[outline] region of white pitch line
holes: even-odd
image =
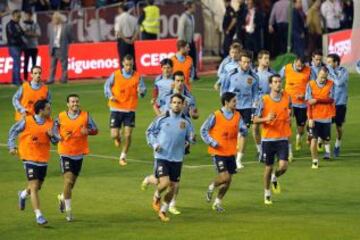
[[[97,158],[108,159],[112,159],[117,160],[120,158],[116,156],[107,155],[95,154],[88,154],[87,157]],[[191,169],[202,168],[213,167],[215,166],[211,164],[197,165],[188,165],[184,164],[183,167]],[[131,159],[126,159],[130,162],[142,163],[147,164],[153,164],[153,160],[151,157],[151,160]],[[346,154],[340,156],[342,157],[353,157],[360,156],[360,153],[350,153]],[[298,160],[311,159],[310,155],[305,157],[300,157],[294,158],[294,161]],[[259,164],[259,162],[257,161],[253,161],[249,162],[245,162],[242,164],[246,165],[250,165]],[[2,147],[6,148],[8,144],[0,143],[0,147]],[[58,152],[55,150],[49,150],[52,152]]]

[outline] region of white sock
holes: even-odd
[[[271,182],[276,182],[277,180],[277,178],[274,173],[271,175]]]
[[[318,144],[321,144],[323,142],[321,138],[319,136],[318,138]]]
[[[257,152],[261,152],[261,144],[256,144]]]
[[[208,187],[208,188],[210,191],[214,191],[215,187],[214,183],[211,183]]]
[[[173,197],[169,205],[170,208],[172,208],[176,206],[176,201],[175,197]]]
[[[301,141],[301,135],[300,134],[296,134],[296,141],[299,142]]]
[[[327,143],[325,145],[324,143],[325,151],[326,153],[330,153],[330,145],[331,144]]]
[[[292,155],[292,144],[288,144],[289,152],[290,155]]]
[[[313,159],[312,162],[318,164],[318,159]]]
[[[165,202],[163,202],[161,207],[160,211],[166,213],[169,207],[169,204]]]
[[[337,139],[336,139],[335,143],[335,147],[337,147],[337,148],[341,146],[341,140]]]
[[[64,200],[64,197],[63,193],[61,193],[60,198],[62,200]]]
[[[41,209],[35,209],[34,211],[37,219],[38,217],[42,216],[42,214],[40,210]]]
[[[237,163],[241,163],[242,159],[244,154],[239,152],[237,154],[236,161]]]
[[[126,159],[126,153],[122,152],[120,156],[120,159]]]
[[[71,199],[66,199],[64,200],[65,204],[65,210],[68,211],[66,212],[71,211]]]
[[[269,189],[264,189],[264,193],[265,197],[271,197],[271,190]]]
[[[26,189],[21,192],[20,197],[23,199],[27,199],[25,198],[29,195]]]
[[[216,198],[214,202],[214,204],[219,205],[221,204],[221,199],[217,198]]]

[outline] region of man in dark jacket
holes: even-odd
[[[305,30],[306,32],[305,25],[305,19],[306,17],[302,9],[302,4],[301,0],[296,0],[294,3],[293,15],[292,24],[293,29],[292,30],[292,52],[298,56],[304,57],[305,51]]]

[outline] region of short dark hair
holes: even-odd
[[[133,61],[134,59],[132,55],[128,54],[124,56],[123,61],[128,60],[129,61]]]
[[[173,61],[171,59],[167,58],[163,59],[160,61],[161,68],[162,67],[165,65],[170,65],[168,66],[173,67]]]
[[[153,5],[155,1],[153,0],[147,0],[147,4],[152,5]]]
[[[69,103],[70,98],[73,97],[80,98],[78,94],[72,93],[73,94],[69,94],[66,98],[66,102]]]
[[[322,56],[323,56],[322,50],[316,49],[318,50],[313,51],[312,56],[313,57],[317,55]]]
[[[186,47],[187,43],[186,41],[182,40],[178,40],[177,43],[177,50],[179,50],[184,47]]]
[[[339,55],[335,53],[331,53],[333,54],[330,54],[326,57],[331,58],[335,63],[336,61],[338,65],[340,65],[341,59]]]
[[[176,76],[185,77],[184,73],[181,71],[176,71],[173,75],[174,80]]]
[[[268,80],[269,84],[271,84],[272,83],[274,78],[280,78],[281,80],[281,76],[278,74],[274,74],[270,76]]]
[[[39,100],[34,104],[34,108],[35,114],[39,114],[40,110],[44,110],[46,106],[47,103],[48,105],[48,101],[45,99],[41,100]]]
[[[172,95],[170,99],[170,102],[172,102],[173,98],[177,98],[181,99],[182,102],[186,101],[185,100],[184,96],[178,93],[176,93]]]
[[[123,3],[119,5],[119,8],[126,12],[127,10],[128,12],[128,7],[124,4]]]
[[[305,57],[298,55],[297,54],[294,60],[294,62],[300,61],[300,62],[304,64],[306,61]]]
[[[222,106],[225,106],[225,102],[230,102],[232,98],[233,99],[235,96],[236,98],[236,94],[232,92],[226,92],[222,94],[221,99]]]
[[[16,13],[17,14],[21,13],[21,10],[17,9],[14,9],[16,10],[13,10],[11,14],[12,14],[13,17]]]
[[[270,57],[270,52],[267,50],[260,50],[257,57],[259,58],[257,59],[261,59],[264,55],[269,55]]]
[[[322,66],[319,68],[319,72],[322,71],[326,72],[327,74],[329,72],[328,68],[326,66]]]
[[[235,49],[239,50],[239,51],[243,48],[241,43],[237,42],[233,42],[230,46],[230,49]]]
[[[239,60],[243,59],[241,58],[244,57],[251,59],[251,55],[249,51],[245,50],[242,50],[240,53]]]
[[[33,66],[32,65],[31,72],[32,74],[33,72],[34,69],[39,69],[42,73],[42,69],[41,66],[37,65]]]

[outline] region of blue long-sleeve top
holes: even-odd
[[[328,65],[329,73],[329,79],[330,79],[334,81],[335,91],[334,97],[335,103],[335,105],[346,105],[348,100],[348,89],[349,73],[346,68],[340,66],[336,68],[335,69],[329,66]]]
[[[224,84],[228,77],[229,77],[229,73],[230,73],[239,66],[238,63],[238,61],[236,61],[229,56],[227,56],[221,63],[218,70],[217,75],[218,75],[218,79],[216,83],[220,85],[220,97],[224,92]]]
[[[160,75],[156,77],[154,81],[154,87],[155,91],[158,93],[156,101],[159,105],[158,101],[159,99],[163,99],[164,97],[165,96],[170,93],[172,89],[172,85],[174,82],[172,76],[169,78],[164,77],[166,76]]]
[[[14,124],[10,129],[9,131],[8,144],[8,148],[11,149],[15,149],[16,147],[16,139],[19,134],[25,130],[25,126],[26,122],[25,119],[22,119]],[[36,123],[40,125],[43,124],[44,124],[45,120],[38,115],[35,114],[34,117]],[[58,135],[55,134],[53,130],[52,129],[53,135],[50,139],[53,144],[55,144],[60,140],[58,136]],[[54,129],[54,128],[55,127],[51,128]]]
[[[310,80],[316,80],[320,69],[321,67],[326,66],[324,65],[326,64],[322,63],[318,66],[314,65],[312,61],[311,64],[309,66],[311,70],[310,75]]]
[[[216,147],[218,146],[218,142],[210,136],[209,131],[215,126],[216,122],[215,116],[212,112],[202,125],[200,131],[200,133],[201,137],[206,144],[212,146],[212,147]],[[246,135],[248,130],[245,124],[241,118],[239,125],[239,131],[243,136]],[[221,110],[225,118],[229,120],[233,117],[234,113],[232,111],[228,111],[223,107],[222,106]]]
[[[270,75],[271,76],[277,73],[273,70],[274,69],[268,68],[263,70],[259,70],[259,68],[254,69],[254,71],[258,77],[259,85],[259,100],[263,95],[271,93],[270,92],[269,79]]]
[[[110,76],[106,81],[104,85],[104,93],[106,98],[109,99],[113,96],[112,91],[111,89],[114,83],[115,79],[115,75],[114,73],[110,75]],[[146,86],[142,77],[140,77],[139,86],[140,92],[138,93],[140,97],[144,97],[146,94]],[[127,72],[123,69],[122,70],[122,74],[125,79],[129,79],[132,77],[133,73],[133,71]],[[110,111],[120,112],[124,112],[123,111],[122,109],[110,108]]]
[[[190,119],[181,113],[177,114],[170,110],[163,115],[159,116],[151,123],[146,132],[146,137],[148,145],[154,149],[154,158],[174,162],[182,162],[184,157],[185,151],[185,147],[186,143],[194,143],[194,129]],[[155,151],[156,148],[159,148],[159,151]]]
[[[190,112],[189,114],[190,109],[195,109],[196,107],[196,101],[194,96],[188,91],[185,90],[187,89],[184,89],[179,93],[185,98],[184,102],[185,106],[182,112],[186,115],[184,116],[190,117]],[[165,113],[165,112],[170,110],[171,96],[175,93],[174,90],[171,90],[170,92],[161,99],[160,98],[158,103],[160,108],[160,112]]]
[[[21,85],[15,93],[12,99],[12,103],[16,111],[21,112],[19,113],[23,113],[26,111],[24,107],[24,106],[21,105],[20,101],[23,93],[23,89]],[[31,81],[30,84],[31,88],[35,90],[36,90],[40,89],[43,84],[44,83],[37,83],[33,81]],[[51,99],[52,99],[50,91],[48,91],[47,101],[50,103],[51,103]]]
[[[308,101],[311,99],[313,99],[312,93],[310,85],[310,81],[307,85],[306,89],[305,100]],[[326,123],[330,123],[332,122],[332,118],[328,118],[330,119],[311,119],[317,122]],[[335,85],[334,85],[331,90],[329,94],[329,98],[334,99],[334,90]],[[325,86],[326,82],[322,84],[319,81],[315,80],[310,80],[312,81],[316,81],[317,86],[321,88]]]
[[[59,118],[57,117],[54,122],[53,132],[57,137],[59,140],[60,142],[61,140],[61,138],[59,133],[60,123]],[[97,131],[98,129],[96,124],[92,117],[88,113],[88,123],[87,128],[91,130],[92,131]],[[82,154],[78,155],[61,155],[62,157],[66,157],[70,158],[74,160],[78,160],[82,159],[84,155]],[[80,111],[74,114],[67,112],[68,117],[73,120],[77,118],[79,116],[80,112]]]
[[[252,70],[244,71],[239,67],[230,73],[230,77],[224,82],[224,92],[232,92],[236,94],[237,100],[237,104],[236,109],[246,109],[255,107],[257,101],[259,89],[259,84],[258,77]]]

